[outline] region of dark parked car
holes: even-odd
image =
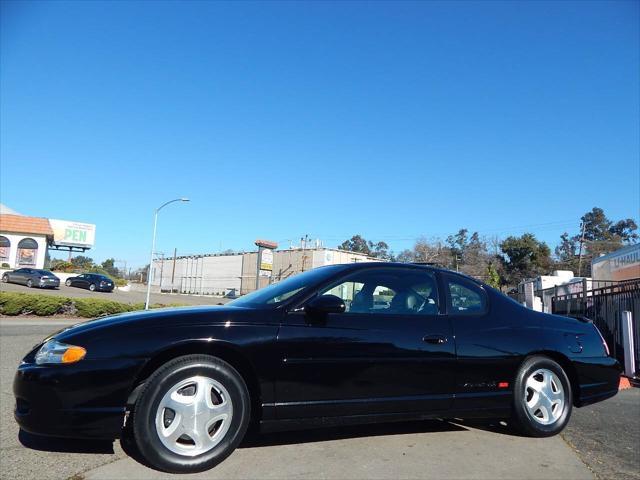
[[[28,353],[18,368],[13,388],[16,399],[15,417],[22,428],[32,433],[66,437],[112,439],[124,435],[126,441],[133,441],[148,464],[168,472],[195,472],[214,467],[237,447],[251,422],[265,430],[427,418],[505,418],[527,436],[542,437],[557,434],[567,425],[572,409],[611,397],[618,391],[620,365],[610,356],[599,332],[591,322],[528,310],[487,285],[455,273],[424,266],[400,264],[365,263],[322,267],[300,274],[222,306],[178,308],[123,314],[78,324],[51,337]]]
[[[43,269],[25,268],[22,268],[11,271],[5,272],[2,277],[2,282],[7,283],[13,283],[25,285],[30,288],[34,287],[45,288],[58,288],[60,284],[60,279],[51,272]]]
[[[113,291],[115,285],[112,279],[104,275],[96,274],[82,274],[75,277],[71,277],[66,280],[65,285],[68,286],[78,287],[88,289],[92,291],[98,291],[109,292]]]

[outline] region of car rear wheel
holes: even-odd
[[[91,291],[95,291],[96,289],[96,285],[94,284],[90,284],[89,286],[89,290]]]
[[[27,279],[26,286],[30,288],[34,287],[33,286],[33,283],[31,279],[29,279],[28,281]]]
[[[72,283],[71,280],[66,280],[65,285],[69,287],[73,284]]]
[[[189,355],[174,359],[161,367],[147,380],[133,409],[133,439],[141,455],[150,466],[170,473],[190,473],[208,470],[224,460],[237,446],[243,438],[248,426],[250,415],[250,397],[244,380],[232,366],[218,358],[205,355]]]
[[[569,380],[565,372],[559,364],[549,358],[540,356],[535,356],[527,359],[520,368],[514,387],[513,422],[518,430],[526,435],[536,437],[543,437],[552,436],[562,431],[568,422],[572,411],[572,392]]]

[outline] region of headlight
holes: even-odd
[[[86,350],[82,347],[64,344],[52,339],[48,341],[40,348],[35,357],[36,364],[66,364],[78,362],[84,358],[86,354]]]

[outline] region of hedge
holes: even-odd
[[[145,304],[130,304],[101,299],[81,298],[72,298],[60,296],[31,294],[7,292],[0,292],[0,315],[14,316],[19,315],[26,315],[49,316],[58,314],[91,318],[107,315],[142,310]],[[150,308],[157,308],[176,305],[153,304]]]

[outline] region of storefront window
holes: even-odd
[[[1,236],[0,237],[0,262],[7,262],[9,258],[10,248],[10,241],[7,237]]]
[[[36,241],[30,238],[25,238],[18,243],[17,260],[17,264],[21,266],[35,266],[37,257],[38,245]]]

